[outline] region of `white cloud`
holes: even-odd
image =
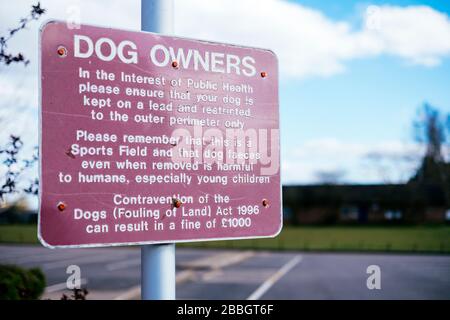
[[[197,17],[193,19],[183,18],[176,21],[177,33],[183,35],[244,45],[262,47],[274,50],[279,56],[280,66],[283,73],[295,77],[303,77],[313,75],[327,75],[335,73],[343,69],[340,59],[348,55],[348,46],[341,41],[348,42],[349,26],[345,23],[332,21],[326,17],[319,11],[284,1],[267,0],[259,1],[255,0],[243,1],[208,1],[195,0],[187,2],[178,1],[177,13],[185,12],[186,16]]]
[[[345,173],[342,178],[342,182],[357,183],[398,183],[407,181],[417,168],[424,151],[424,148],[415,144],[392,140],[368,144],[344,141],[332,138],[307,140],[287,152],[282,159],[282,176],[285,183],[314,183],[321,182],[317,174],[321,172],[336,173]]]
[[[208,40],[221,41],[244,45],[268,48],[274,50],[279,57],[282,74],[297,78],[316,76],[329,76],[345,70],[345,63],[352,59],[387,54],[401,57],[411,63],[429,66],[438,65],[443,58],[450,56],[450,22],[447,15],[426,6],[369,6],[361,15],[362,25],[355,28],[349,22],[332,20],[320,11],[302,5],[281,0],[175,0],[175,31],[177,35]],[[112,27],[139,30],[140,24],[140,1],[136,0],[131,1],[111,0],[106,3],[101,1],[74,0],[70,1],[42,0],[42,6],[48,9],[45,19],[53,18],[66,19],[72,17],[74,5],[80,8],[81,22]],[[33,1],[15,1],[0,13],[0,30],[4,31],[16,23],[18,18],[26,13]],[[37,22],[29,30],[18,35],[11,44],[12,49],[19,48],[35,61],[37,57]]]
[[[367,11],[365,19],[365,28],[362,33],[374,44],[375,52],[384,53],[395,55],[405,58],[414,63],[429,66],[433,66],[439,64],[441,59],[449,55],[450,51],[450,22],[448,16],[429,7],[425,6],[396,7],[390,6],[385,6],[379,7],[371,6]]]
[[[369,6],[362,18],[363,24],[355,31],[348,22],[332,20],[319,11],[297,4],[279,0],[252,0],[242,1],[236,0],[216,1],[190,0],[192,1],[177,1],[176,18],[177,33],[187,36],[246,45],[270,48],[278,54],[282,74],[298,78],[332,75],[345,70],[345,62],[352,59],[385,54],[398,56],[410,62],[427,66],[432,66],[440,63],[441,59],[450,55],[450,22],[447,15],[425,6],[396,7],[392,6]]]

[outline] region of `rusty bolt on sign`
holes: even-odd
[[[75,159],[75,155],[72,153],[72,149],[70,147],[66,152],[65,151],[66,155],[73,159]]]
[[[267,208],[268,206],[269,208],[269,201],[267,199],[263,199],[262,201],[262,205]]]
[[[176,60],[172,62],[172,66],[173,68],[178,69],[179,65],[177,61]]]
[[[180,208],[182,204],[182,203],[179,199],[175,198],[173,200],[173,206],[176,208]]]
[[[262,73],[261,71],[261,76],[262,78],[266,78],[268,76],[267,72],[263,71]]]
[[[57,54],[61,57],[63,58],[67,56],[67,49],[63,46],[59,46],[57,49]]]
[[[63,211],[66,209],[66,204],[63,202],[59,202],[57,205],[58,210],[62,212]]]

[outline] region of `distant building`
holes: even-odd
[[[28,210],[22,209],[17,210],[15,207],[10,207],[6,208],[0,208],[0,225],[9,224],[33,224],[37,223],[37,212],[32,210]]]
[[[442,223],[449,220],[448,213],[449,208],[443,191],[440,187],[426,186],[427,187],[404,184],[402,185],[321,185],[299,186],[283,186],[283,200],[285,213],[289,213],[287,218],[293,223],[304,224],[367,223],[401,222],[408,223]]]

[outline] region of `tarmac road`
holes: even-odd
[[[266,252],[182,249],[177,249],[177,298],[182,299],[450,299],[450,256],[428,255],[308,253],[296,252]],[[89,291],[88,299],[139,299],[140,289],[140,250],[136,248],[62,249],[52,250],[37,246],[1,245],[0,250],[0,263],[12,263],[27,267],[40,267],[46,275],[48,286],[44,298],[59,299],[64,291],[67,277],[66,268],[70,265],[78,265],[81,269],[82,281]],[[366,283],[369,276],[366,271],[369,265],[378,265],[381,271],[381,289],[368,290]]]

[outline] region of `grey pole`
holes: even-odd
[[[141,300],[171,300],[175,299],[175,244],[169,243],[170,244],[147,245],[141,247]],[[141,0],[141,30],[169,35],[173,34],[173,25],[174,21],[173,14],[174,5],[173,0]]]
[[[142,246],[141,251],[141,300],[175,300],[175,244],[157,244],[155,245],[150,245]]]

